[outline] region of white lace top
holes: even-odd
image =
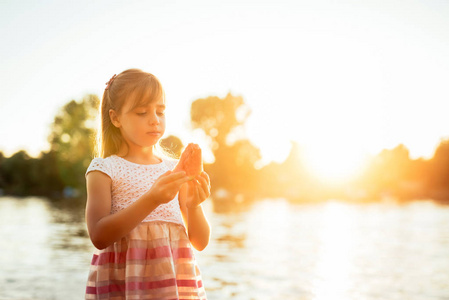
[[[161,163],[156,164],[144,165],[133,163],[115,155],[104,158],[97,158],[93,159],[86,172],[86,176],[90,171],[100,171],[109,176],[112,180],[112,185],[111,190],[112,196],[111,215],[125,208],[134,202],[142,195],[147,192],[159,176],[175,167],[177,161],[164,159]],[[160,221],[173,222],[184,226],[177,195],[173,200],[165,204],[160,205],[145,218],[142,222]]]

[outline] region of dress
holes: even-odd
[[[108,247],[102,250],[95,249],[89,272],[85,299],[207,299],[202,282],[201,276],[181,215],[178,197],[176,196],[173,200],[158,207],[152,212],[135,228],[127,235]],[[113,155],[106,158],[94,158],[87,170],[86,175],[92,171],[100,171],[112,178],[112,195],[111,214],[115,213],[128,206],[144,194],[160,175],[174,168],[176,161],[164,159],[160,164],[145,165],[135,164],[117,156]]]

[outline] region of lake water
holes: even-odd
[[[282,200],[260,200],[233,213],[215,213],[211,204],[205,206],[213,231],[212,241],[204,251],[196,253],[203,275],[204,284],[210,300],[231,299],[271,299],[334,300],[342,299],[423,300],[449,299],[449,206],[442,206],[430,201],[422,201],[405,204],[383,203],[356,205],[330,201],[319,204],[298,205]],[[26,198],[22,199],[1,197],[0,205],[0,299],[61,299],[68,300],[83,299],[85,285],[92,249],[83,220],[83,207],[69,202],[59,202],[55,204],[41,198]]]

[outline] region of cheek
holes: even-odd
[[[166,122],[165,115],[163,118],[162,116],[159,120],[160,124],[163,129],[165,129]]]
[[[140,120],[142,119],[135,118],[133,119],[128,121],[128,127],[136,129],[137,128],[144,126],[144,121]]]

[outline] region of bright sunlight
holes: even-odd
[[[337,300],[349,299],[350,290],[353,286],[351,274],[354,270],[351,270],[351,264],[353,259],[351,250],[354,246],[353,234],[354,230],[353,219],[353,213],[350,208],[341,204],[331,203],[324,209],[323,222],[321,230],[321,248],[319,252],[320,258],[316,271],[318,275],[314,284],[314,288],[315,300],[326,300],[330,299]]]
[[[362,170],[364,163],[363,153],[355,151],[350,145],[345,145],[338,147],[326,147],[323,145],[319,147],[312,147],[312,149],[306,151],[305,156],[305,162],[310,172],[321,180],[330,183],[339,183],[354,178]]]

